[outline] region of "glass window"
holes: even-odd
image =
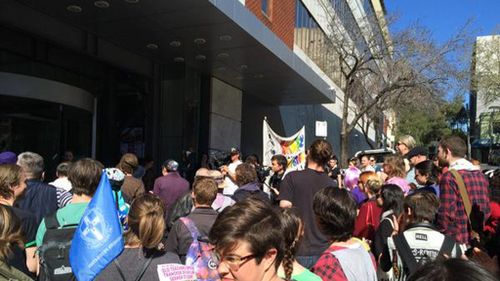
[[[268,11],[269,7],[269,1],[271,0],[261,0],[261,9],[264,14],[269,15]]]

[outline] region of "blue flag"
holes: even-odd
[[[111,188],[107,175],[103,173],[96,191],[85,212],[74,235],[70,251],[70,263],[74,274],[79,281],[85,281],[92,280],[113,260],[121,253],[124,248],[124,243],[122,235],[122,230]]]

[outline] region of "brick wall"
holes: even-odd
[[[268,0],[268,15],[264,14],[261,9],[261,0],[246,0],[245,3],[246,7],[262,22],[272,31],[291,49],[293,49],[295,18],[295,0]]]

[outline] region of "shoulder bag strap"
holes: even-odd
[[[143,266],[143,267],[135,279],[135,281],[140,281],[142,278],[145,272],[151,263],[152,262],[152,258],[154,257],[150,256],[146,261]]]
[[[200,235],[199,232],[194,223],[192,220],[186,217],[181,217],[180,220],[188,229],[191,234],[193,241],[197,241]]]
[[[49,215],[44,218],[46,229],[56,229],[60,227],[60,225],[57,219],[57,212],[53,212],[55,213]]]
[[[396,247],[396,249],[398,253],[401,258],[403,263],[408,269],[409,270],[408,275],[412,273],[417,269],[418,265],[415,258],[412,253],[411,249],[403,233],[402,233],[392,237]]]
[[[455,240],[449,236],[447,235],[445,235],[443,243],[438,254],[438,257],[442,257],[445,255],[449,256],[448,257],[448,258],[452,258],[451,254],[455,245]]]
[[[119,263],[116,257],[113,261],[117,269],[120,276],[123,281],[127,281],[127,279],[126,279]]]
[[[151,263],[152,261],[152,256],[151,256],[144,262],[143,266],[139,272],[137,276],[134,280],[137,281],[141,280],[145,272]],[[116,259],[113,261],[117,269],[120,276],[123,281],[127,281],[119,263],[117,259]]]
[[[470,215],[472,208],[471,202],[464,182],[462,177],[458,172],[457,170],[451,169],[450,171],[454,177],[458,186],[459,190],[464,206],[467,216],[470,221]]]

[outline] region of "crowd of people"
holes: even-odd
[[[161,175],[155,179],[149,173],[145,181],[136,154],[125,153],[115,167],[105,168],[99,161],[89,158],[64,161],[57,167],[56,180],[45,183],[44,159],[36,153],[24,152],[17,155],[11,152],[0,152],[0,280],[73,280],[71,266],[66,263],[72,236],[97,189],[102,173],[106,173],[112,189],[123,232],[125,249],[96,276],[96,280],[159,280],[159,265],[182,264],[193,268],[193,280],[351,280],[497,280],[500,276],[498,260],[500,207],[500,170],[485,176],[479,167],[466,159],[467,145],[457,136],[442,137],[435,159],[429,159],[427,149],[417,146],[412,136],[402,136],[397,143],[397,154],[386,156],[382,165],[377,165],[374,155],[366,155],[349,160],[349,166],[344,170],[339,167],[331,144],[324,140],[316,140],[308,148],[304,170],[287,171],[288,163],[284,155],[274,155],[271,160],[271,174],[267,178],[255,154],[242,161],[240,150],[231,149],[229,162],[217,169],[202,167],[195,172],[193,183],[182,177],[177,160],[167,159],[161,166]]]

